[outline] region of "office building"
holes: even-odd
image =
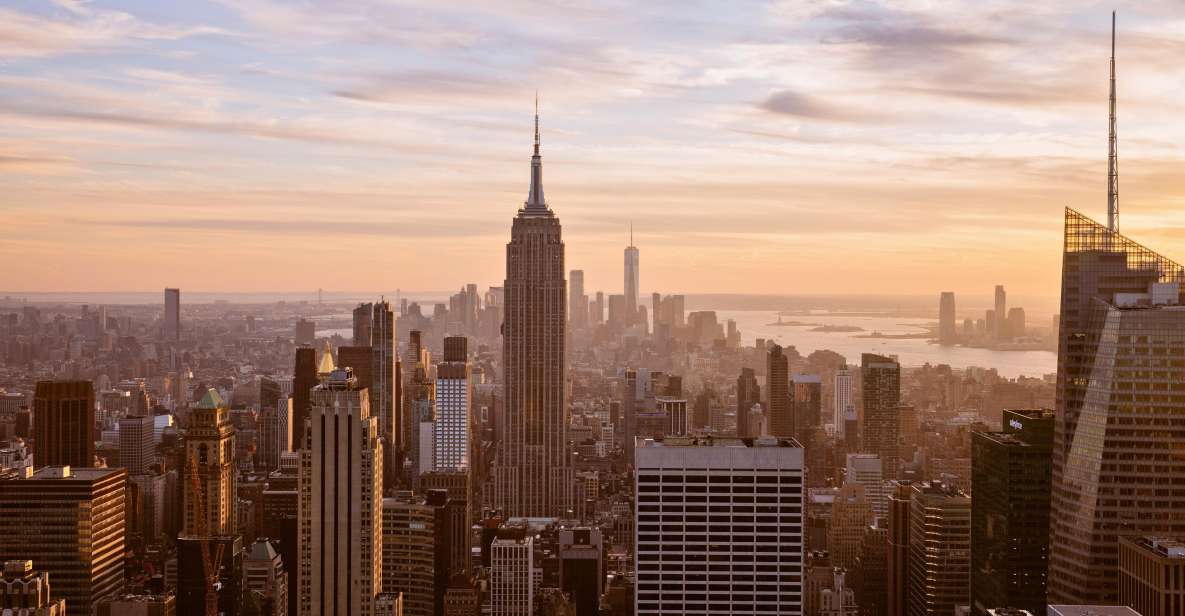
[[[377,418],[371,415],[368,391],[358,389],[350,370],[334,368],[331,357],[322,370],[323,381],[312,390],[312,410],[306,443],[302,450],[299,482],[300,502],[299,570],[300,612],[303,616],[373,614],[375,595],[382,590],[382,520],[383,450]]]
[[[756,378],[755,371],[751,368],[743,368],[738,378],[736,395],[737,405],[735,410],[737,427],[736,435],[741,438],[760,436],[752,431],[749,421],[749,417],[753,406],[760,403],[761,398],[760,389]]]
[[[911,524],[910,517],[912,506],[912,484],[908,481],[892,481],[888,497],[888,548],[887,571],[887,596],[886,615],[891,616],[906,616],[908,612],[909,555]]]
[[[954,345],[958,340],[956,317],[955,294],[952,292],[942,292],[940,296],[938,340],[941,345]]]
[[[310,412],[310,397],[312,388],[317,385],[317,370],[316,351],[311,347],[298,347],[295,351],[295,360],[292,397],[292,429],[294,448],[304,448],[305,440],[305,433]]]
[[[297,346],[308,346],[313,344],[316,340],[315,329],[315,322],[302,318],[295,323],[295,330],[294,341]]]
[[[844,483],[855,483],[863,486],[865,497],[877,519],[888,518],[888,488],[883,478],[883,472],[880,457],[874,454],[849,453],[846,457],[846,462]]]
[[[435,607],[436,583],[436,517],[434,507],[408,492],[394,497],[384,498],[382,502],[382,593],[387,594],[402,594],[404,616],[433,616]]]
[[[543,193],[537,114],[530,194],[514,220],[507,249],[503,333],[503,384],[506,403],[504,421],[499,422],[499,449],[494,476],[494,505],[509,516],[535,517],[564,515],[572,506],[573,474],[568,435],[569,411],[565,389],[567,367],[566,338],[566,289],[563,245],[559,220],[548,206]]]
[[[371,343],[373,303],[361,303],[352,311],[352,344],[356,347],[369,347]]]
[[[1118,599],[1118,535],[1185,536],[1185,492],[1164,486],[1185,480],[1185,459],[1177,454],[1182,438],[1163,423],[1179,412],[1182,405],[1172,389],[1185,379],[1185,365],[1171,358],[1185,353],[1185,343],[1179,333],[1185,326],[1185,311],[1181,307],[1180,284],[1185,281],[1185,268],[1072,210],[1067,209],[1054,439],[1050,550],[1049,602],[1059,604],[1114,604]]]
[[[371,338],[369,344],[372,354],[369,394],[372,415],[378,417],[381,434],[392,450],[383,454],[389,458],[403,448],[400,439],[402,432],[401,420],[402,386],[399,377],[396,319],[393,310],[386,300],[373,303],[371,323]]]
[[[1175,539],[1133,536],[1120,538],[1119,559],[1119,604],[1130,607],[1144,616],[1170,616],[1185,614],[1185,542]]]
[[[633,245],[633,232],[631,223],[630,234],[630,245],[624,249],[624,288],[626,320],[627,325],[633,324],[637,316],[640,287],[640,256],[638,248]]]
[[[570,270],[569,275],[569,324],[572,329],[581,329],[587,324],[589,313],[587,298],[584,294],[584,270]]]
[[[462,336],[446,338],[444,342],[445,350],[443,362],[437,365],[436,392],[436,404],[432,457],[432,469],[440,471],[462,471],[470,468],[472,401],[472,389],[470,369],[467,358],[467,339]]]
[[[827,546],[832,566],[851,570],[855,565],[859,556],[866,529],[876,521],[876,517],[863,485],[854,481],[847,481],[837,492],[831,506],[831,516],[828,527]]]
[[[125,469],[74,468],[66,466],[44,466],[27,478],[0,480],[0,560],[33,560],[38,571],[49,574],[54,598],[65,599],[67,616],[91,616],[94,604],[100,599],[119,595],[124,591],[125,511],[127,473]]]
[[[912,616],[948,616],[955,613],[957,607],[967,605],[969,599],[971,498],[949,486],[934,482],[921,482],[912,485],[910,520],[908,577],[908,613]]]
[[[536,589],[534,551],[534,537],[517,538],[497,537],[491,542],[490,593],[491,616],[532,616]]]
[[[243,590],[246,595],[244,603],[249,602],[260,607],[259,613],[263,616],[286,616],[288,612],[288,575],[281,557],[267,537],[258,537],[248,549],[243,560]]]
[[[995,320],[992,326],[995,336],[999,340],[1008,340],[1009,336],[1007,320],[1006,293],[1002,284],[995,287],[994,302],[994,309],[991,313]]]
[[[899,449],[901,431],[899,410],[900,398],[900,366],[893,358],[866,353],[862,355],[861,373],[863,401],[863,427],[861,431],[861,452],[879,455],[885,479],[897,479],[900,458]]]
[[[81,468],[94,466],[95,418],[95,396],[91,381],[40,381],[36,384],[33,405],[33,435],[34,457],[37,466],[70,466]]]
[[[971,609],[976,616],[984,616],[988,609],[996,607],[1015,607],[1039,614],[1045,607],[1049,544],[1051,474],[1050,463],[1053,442],[1054,412],[1046,410],[1004,410],[1001,432],[976,432],[972,434],[972,486],[973,490],[971,532]]]
[[[180,309],[180,290],[176,288],[166,288],[164,292],[164,316],[162,330],[162,338],[167,341],[175,342],[180,340],[181,332]]]
[[[212,536],[229,536],[235,534],[237,513],[236,508],[235,431],[225,404],[215,389],[209,388],[191,413],[185,440],[186,452],[186,468],[182,469],[185,507],[182,534],[188,536],[203,536],[194,515],[205,515],[205,534]],[[198,476],[202,492],[200,496],[194,493],[194,485],[191,478],[195,472]]]
[[[95,616],[173,616],[177,615],[176,597],[172,594],[125,594],[118,597],[97,601]]]
[[[803,448],[794,440],[769,437],[749,440],[705,437],[641,441],[636,452],[635,492],[638,500],[635,514],[637,573],[635,614],[701,614],[707,612],[737,614],[771,613],[797,615],[803,614],[804,550],[803,546],[804,472]],[[677,588],[678,592],[663,592],[667,588]]]
[[[121,417],[118,422],[119,432],[120,465],[128,470],[129,475],[141,475],[147,473],[149,469],[155,462],[154,427],[153,417],[149,416]]]
[[[603,543],[601,530],[597,528],[577,528],[559,530],[560,588],[570,596],[575,607],[575,616],[598,616],[600,599],[604,589],[604,579],[602,564]]]
[[[33,561],[26,559],[17,559],[3,561],[3,570],[0,574],[0,614],[7,616],[65,616],[65,601],[52,594],[48,573],[33,569]]]
[[[805,444],[809,443],[813,433],[821,425],[822,417],[822,384],[820,376],[807,374],[796,374],[791,377],[792,389],[791,395],[792,401],[795,435],[798,440]]]
[[[789,374],[788,359],[781,346],[774,344],[769,350],[767,360],[767,402],[765,406],[770,435],[781,438],[792,438],[795,433],[794,418],[789,387]]]
[[[845,437],[846,411],[850,408],[854,410],[852,399],[852,370],[845,365],[837,370],[834,378],[833,401],[833,417],[835,433],[840,438]]]
[[[269,472],[278,468],[282,454],[293,450],[293,398],[283,397],[278,400],[275,406],[263,406],[258,416],[259,441],[256,456],[257,464],[264,472]]]

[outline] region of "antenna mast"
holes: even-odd
[[[1113,10],[1112,17],[1112,32],[1110,66],[1109,130],[1108,188],[1107,199],[1107,211],[1108,229],[1113,232],[1117,231],[1118,219],[1118,168],[1117,145],[1116,110],[1116,78],[1115,45],[1116,30],[1115,26],[1116,14]]]

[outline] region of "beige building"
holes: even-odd
[[[206,519],[205,531],[208,536],[233,536],[236,530],[235,449],[235,433],[226,405],[213,388],[206,391],[197,406],[192,410],[186,435],[186,465],[181,481],[184,488],[184,520],[182,534],[188,536],[197,534],[198,526],[194,516],[197,509],[203,511]],[[202,489],[202,504],[197,507],[191,506],[198,500],[194,492],[191,474],[195,465]]]
[[[1119,540],[1119,601],[1121,605],[1129,606],[1144,616],[1171,616],[1185,613],[1185,543],[1180,540],[1152,537],[1124,537]]]
[[[383,449],[377,417],[371,415],[367,389],[358,389],[350,368],[332,369],[332,358],[319,371],[321,383],[311,391],[310,427],[301,455],[299,501],[300,613],[304,616],[372,616],[375,598],[382,588],[382,519]]]

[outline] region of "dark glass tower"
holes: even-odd
[[[766,415],[769,434],[778,437],[789,438],[795,435],[794,419],[789,388],[789,374],[788,359],[781,346],[774,344],[769,351],[767,361],[767,380],[768,400]]]
[[[743,368],[737,382],[737,391],[736,395],[737,403],[736,414],[737,436],[742,438],[754,436],[751,432],[748,421],[752,406],[760,402],[760,389],[755,375],[755,371],[751,368]]]
[[[95,416],[95,397],[91,381],[41,381],[36,384],[33,407],[34,456],[37,466],[71,466],[81,468],[94,466]]]
[[[1045,609],[1049,540],[1049,504],[1051,484],[1050,458],[1053,439],[1054,412],[1047,410],[1006,410],[1003,414],[1003,429],[999,432],[975,432],[972,438],[972,484],[974,488],[971,522],[971,607],[976,616],[985,616],[988,609],[1004,607],[1020,608],[1037,615]]]
[[[863,414],[862,452],[877,454],[881,457],[884,479],[898,479],[901,426],[899,406],[900,402],[900,365],[892,358],[866,353],[862,355],[861,375],[864,416]]]
[[[1181,383],[1185,383],[1185,312],[1181,305],[1180,286],[1185,280],[1183,267],[1072,210],[1066,209],[1054,441],[1049,580],[1049,602],[1060,604],[1111,604],[1118,600],[1118,536],[1134,534],[1185,536],[1185,457],[1180,454],[1185,438],[1184,397]]]
[[[506,422],[502,422],[495,482],[496,505],[508,516],[561,516],[571,507],[573,480],[568,441],[568,413],[565,390],[566,366],[565,343],[566,317],[566,290],[564,252],[560,222],[544,200],[537,114],[529,197],[514,219],[506,254],[505,305],[503,326],[504,384],[506,400]]]

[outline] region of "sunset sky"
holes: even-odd
[[[563,223],[568,267],[586,270],[586,288],[622,292],[622,254],[631,220],[642,256],[642,291],[779,293],[987,293],[996,282],[1027,295],[1056,296],[1064,206],[1105,220],[1107,97],[1110,9],[1119,8],[1120,231],[1170,256],[1185,259],[1185,6],[1178,0],[1106,3],[987,0],[719,2],[435,2],[227,0],[223,2],[1,2],[0,10],[0,291],[156,290],[165,286],[208,291],[454,289],[465,283],[501,284],[511,219],[527,195],[534,95],[539,91],[546,196]]]

